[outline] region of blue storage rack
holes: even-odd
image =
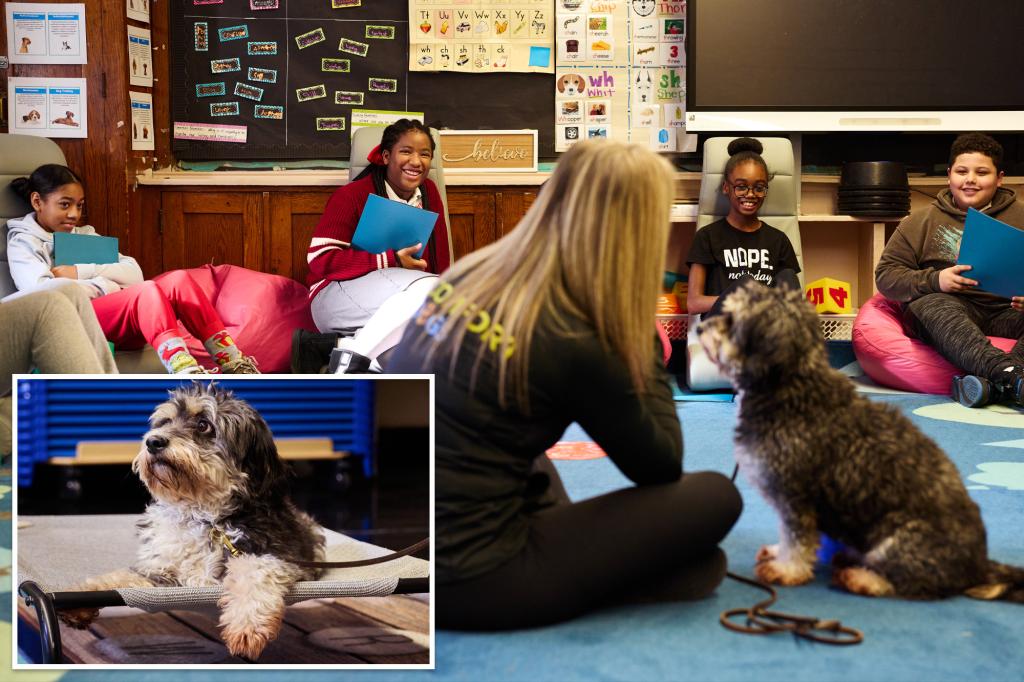
[[[140,380],[34,379],[18,381],[17,412],[18,444],[18,486],[26,487],[32,484],[34,466],[53,457],[73,457],[79,441],[139,440],[148,428],[148,418],[155,406],[167,399],[167,392],[188,381],[168,377],[164,379]],[[331,437],[335,451],[346,451],[362,459],[363,472],[369,477],[375,474],[374,380],[252,380],[217,378],[216,383],[248,402],[261,413],[276,437],[313,438]]]

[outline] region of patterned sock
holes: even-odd
[[[243,358],[242,354],[231,338],[226,330],[221,330],[212,335],[203,342],[206,349],[219,367],[223,367],[227,363]]]
[[[196,360],[188,351],[184,341],[181,337],[169,337],[156,348],[161,361],[170,374],[193,373],[200,371],[201,367]]]

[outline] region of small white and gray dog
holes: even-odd
[[[799,291],[771,289],[753,283],[738,290],[723,302],[723,313],[700,324],[700,340],[708,355],[736,387],[739,403],[735,440],[737,461],[744,473],[779,514],[781,521],[780,543],[762,547],[756,557],[755,575],[763,581],[794,586],[811,581],[821,532],[848,547],[833,562],[833,582],[851,592],[864,595],[932,599],[964,593],[974,597],[1024,602],[1024,570],[992,561],[987,556],[986,532],[977,505],[970,499],[957,469],[940,448],[895,408],[858,395],[849,379],[829,366],[818,316]]]
[[[154,498],[137,525],[140,547],[132,568],[88,579],[78,589],[103,590],[121,587],[186,586],[223,586],[223,595],[218,602],[223,639],[230,653],[255,659],[279,632],[285,608],[284,595],[295,581],[315,579],[317,569],[300,567],[289,561],[323,561],[324,542],[315,522],[292,504],[287,493],[287,470],[278,455],[270,429],[257,411],[230,392],[211,384],[196,383],[171,391],[169,399],[154,410],[141,449],[131,465]],[[95,610],[62,611],[61,619],[76,627],[86,627],[99,613]]]

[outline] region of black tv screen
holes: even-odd
[[[878,111],[1024,111],[1024,1],[956,2],[944,0],[688,0],[687,111]],[[1024,129],[1024,119],[1015,126]]]

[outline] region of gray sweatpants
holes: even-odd
[[[905,310],[905,320],[911,331],[938,351],[943,357],[966,373],[998,381],[1002,376],[1002,369],[1010,365],[1024,365],[1024,314],[1008,306],[981,305],[969,297],[943,293],[933,293],[921,297],[909,303]],[[986,336],[993,336],[1016,339],[1017,343],[1008,354],[991,344]]]
[[[26,294],[0,303],[0,397],[0,427],[0,455],[10,452],[12,408],[10,397],[12,374],[29,372],[34,365],[43,373],[117,373],[117,369],[88,297],[81,287],[71,284],[66,286]]]

